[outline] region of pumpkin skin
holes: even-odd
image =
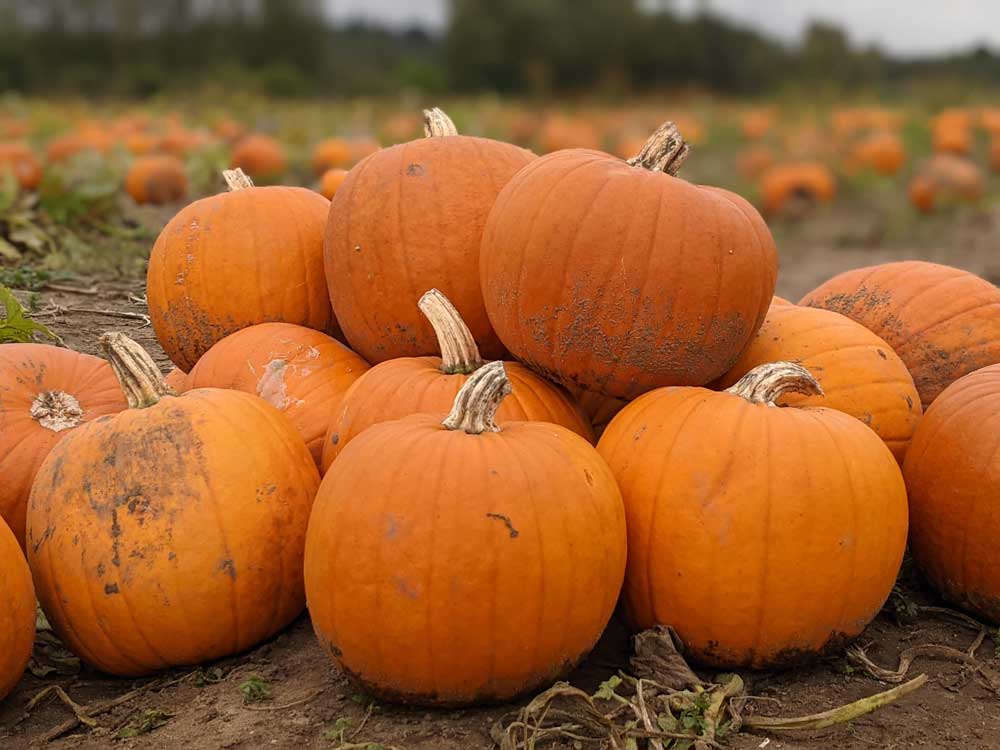
[[[320,180],[319,187],[319,191],[326,199],[331,200],[345,180],[348,174],[347,170],[334,168],[324,172]]]
[[[348,446],[322,482],[307,535],[305,573],[310,615],[319,640],[332,658],[376,696],[409,703],[451,705],[502,701],[549,684],[572,668],[593,647],[615,608],[626,558],[624,518],[619,491],[605,464],[585,440],[558,425],[534,422],[501,422],[498,430],[473,434],[443,426],[440,415],[417,415],[369,428]],[[479,369],[473,380],[504,370],[497,361]]]
[[[315,191],[294,187],[245,187],[196,201],[180,211],[164,228],[153,247],[146,276],[149,313],[158,341],[173,362],[187,372],[212,345],[230,333],[258,323],[281,321],[337,334],[323,279],[322,238],[329,202]]]
[[[51,449],[77,426],[103,416],[119,412],[126,407],[125,397],[107,362],[96,357],[49,345],[8,343],[0,346],[0,477],[0,517],[8,524],[23,547],[25,537],[25,517],[29,494],[36,472]]]
[[[484,308],[478,273],[480,243],[486,218],[499,192],[512,176],[535,156],[511,144],[454,134],[453,125],[436,135],[379,150],[353,168],[331,202],[325,242],[325,268],[330,297],[339,322],[352,349],[373,364],[393,358],[432,355],[438,350],[434,332],[412,302],[427,290],[436,287],[446,294],[460,311],[486,359],[501,358],[506,352],[493,330]]]
[[[188,375],[178,367],[173,367],[164,377],[164,383],[176,393],[179,395],[188,390]]]
[[[433,306],[427,314],[432,318],[443,315],[449,317],[441,332],[447,338],[439,345],[444,356],[401,358],[380,363],[364,374],[350,387],[334,411],[323,442],[321,469],[325,473],[343,449],[357,436],[375,424],[404,418],[413,414],[446,412],[471,374],[483,366],[470,332],[453,306],[436,290],[430,290],[421,300],[421,307]],[[569,394],[517,362],[505,362],[506,372],[514,391],[502,401],[497,414],[501,421],[538,421],[558,424],[594,443],[594,435],[590,422]],[[461,326],[460,340],[449,340],[449,326]],[[441,323],[435,322],[432,327],[441,328]]]
[[[976,369],[1000,361],[1000,289],[979,277],[957,268],[921,261],[902,261],[851,270],[834,277],[806,295],[799,304],[840,312],[867,327],[886,342],[898,354],[910,371],[925,410],[941,391],[956,379]]]
[[[696,186],[663,172],[635,166],[599,151],[565,150],[542,157],[520,171],[498,197],[487,222],[480,263],[482,289],[489,317],[502,342],[518,359],[559,383],[627,400],[660,385],[705,384],[727,371],[762,323],[774,290],[777,261],[773,238],[758,213],[741,197],[720,189]],[[684,142],[661,128],[647,144],[646,149]]]
[[[6,524],[0,519],[0,570],[4,571],[0,578],[0,701],[10,694],[21,678],[31,656],[35,633],[36,608],[34,591],[30,572],[17,539]]]
[[[800,364],[812,373],[823,389],[822,395],[787,394],[777,401],[780,406],[822,406],[849,414],[864,422],[884,441],[901,465],[921,415],[920,399],[906,365],[886,343],[861,324],[833,311],[783,304],[772,306],[758,334],[731,370],[716,383],[718,388],[728,388],[757,366],[771,362],[786,360]]]
[[[41,165],[34,153],[29,146],[19,143],[0,143],[0,177],[7,170],[11,171],[21,189],[26,190],[34,190],[40,184],[42,177],[42,170]]]
[[[1000,484],[997,460],[1000,430],[1000,365],[991,365],[964,376],[945,389],[929,408],[915,434],[904,468],[911,513],[910,549],[931,584],[948,600],[996,624],[1000,622],[1000,558],[997,551],[997,540],[1000,536],[1000,516],[995,512]]]
[[[281,143],[272,137],[258,134],[245,136],[233,147],[230,163],[232,169],[241,169],[253,178],[264,180],[271,180],[283,174],[287,169],[288,165],[284,148]]]
[[[176,156],[147,156],[136,159],[127,173],[125,179],[125,191],[139,204],[148,203],[158,205],[175,202],[182,199],[188,192],[188,181],[184,164]]]
[[[313,460],[292,425],[265,401],[238,391],[199,388],[179,397],[167,396],[151,358],[140,372],[121,353],[119,339],[112,339],[113,356],[136,383],[150,371],[156,379],[128,388],[131,408],[73,431],[53,450],[40,469],[31,496],[28,517],[28,557],[40,601],[56,633],[76,655],[103,671],[120,676],[140,676],[175,666],[193,664],[246,650],[281,629],[303,610],[302,558],[308,517],[319,479]]]
[[[907,509],[905,488],[896,460],[877,436],[853,417],[827,408],[775,408],[767,403],[753,403],[735,394],[687,386],[654,390],[631,403],[610,423],[597,447],[619,482],[626,508],[629,556],[623,595],[626,617],[636,631],[664,623],[676,628],[692,659],[714,668],[770,668],[792,664],[856,637],[879,611],[895,581],[906,545]]]
[[[259,396],[283,413],[297,429],[316,461],[320,462],[325,435],[330,418],[348,389],[369,367],[365,361],[338,341],[318,331],[286,323],[265,323],[243,329],[222,339],[206,352],[187,376],[185,390],[201,388],[225,388],[239,390]]]

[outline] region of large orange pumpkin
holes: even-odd
[[[569,671],[595,644],[616,605],[626,558],[624,518],[620,494],[611,473],[589,443],[561,426],[536,422],[495,422],[496,408],[511,387],[500,361],[481,367],[464,385],[449,416],[423,414],[374,426],[353,440],[323,480],[309,525],[304,566],[310,616],[321,643],[333,659],[377,696],[413,703],[453,705],[505,700],[547,684]]]
[[[203,353],[224,336],[257,323],[281,321],[337,333],[323,279],[322,238],[329,202],[316,192],[299,187],[255,187],[242,171],[226,172],[231,191],[197,201],[178,212],[159,235],[151,254],[146,278],[150,317],[159,342],[172,361],[187,372]]]
[[[333,307],[349,344],[369,362],[375,363],[394,358],[435,354],[435,332],[411,302],[435,286],[447,294],[461,312],[486,357],[499,358],[505,353],[487,318],[479,285],[479,249],[486,217],[499,191],[534,155],[518,147],[486,139],[458,135],[451,121],[439,110],[427,112],[427,138],[380,150],[365,159],[352,170],[331,202],[325,245],[326,275]]]
[[[380,363],[364,374],[351,386],[332,415],[323,446],[322,469],[326,471],[340,452],[354,438],[373,424],[399,419],[417,413],[435,413],[447,411],[469,376],[483,366],[474,338],[457,311],[447,298],[437,290],[431,290],[421,297],[418,307],[428,320],[437,336],[440,356],[400,358]],[[589,422],[569,394],[517,362],[507,362],[507,376],[513,384],[513,393],[501,403],[498,415],[502,421],[543,421],[561,425],[592,441],[594,436]]]
[[[318,463],[321,458],[326,431],[331,418],[346,391],[369,366],[366,362],[338,341],[318,331],[287,323],[265,323],[246,328],[222,339],[206,352],[187,376],[185,390],[210,387],[241,390],[261,397],[284,414],[298,430]]]
[[[107,334],[101,339],[127,394],[130,408],[115,416],[86,424],[57,444],[40,469],[31,494],[28,516],[28,557],[40,602],[54,630],[72,651],[101,670],[121,676],[141,676],[174,666],[198,663],[242,651],[272,635],[297,616],[304,606],[302,564],[306,526],[319,479],[315,464],[297,432],[284,416],[260,399],[238,391],[199,388],[177,398],[169,395],[152,360],[139,346],[120,334]]]
[[[121,411],[126,405],[124,396],[109,365],[99,358],[48,345],[11,343],[0,346],[0,478],[0,516],[10,527],[23,547],[25,530],[25,516],[28,498],[36,472],[51,449],[74,428],[99,417]]]
[[[833,310],[855,320],[870,329],[892,347],[909,369],[925,409],[944,388],[961,376],[986,365],[1000,362],[1000,291],[992,284],[968,272],[952,267],[920,261],[903,261],[856,269],[839,274],[806,295],[799,304]]]
[[[233,147],[230,165],[232,169],[241,169],[253,178],[267,181],[275,179],[285,172],[288,166],[285,150],[281,143],[271,136],[253,134],[243,138]]]
[[[169,155],[139,157],[134,161],[125,176],[125,190],[139,204],[149,203],[159,205],[178,201],[186,196],[188,188],[188,180],[184,164],[179,158]]]
[[[655,133],[639,156],[628,162],[597,151],[567,150],[544,156],[519,172],[500,194],[486,224],[480,263],[482,289],[490,319],[501,340],[517,358],[562,384],[629,399],[660,385],[707,383],[726,372],[763,322],[775,285],[777,259],[772,236],[758,213],[743,198],[721,189],[696,186],[674,176],[688,149],[670,122]]]
[[[779,303],[773,304],[760,331],[734,366],[717,384],[721,389],[732,386],[751,370],[770,361],[792,360],[811,372],[822,387],[823,394],[805,395],[793,392],[781,397],[778,402],[782,406],[823,406],[849,414],[865,423],[880,436],[901,464],[921,414],[920,400],[908,369],[888,344],[862,325],[840,314],[826,310]]]
[[[33,190],[40,184],[42,177],[42,171],[40,163],[31,148],[25,144],[16,143],[0,143],[0,176],[9,170],[13,175],[19,186],[25,190]]]
[[[31,574],[18,541],[4,521],[0,519],[0,606],[0,702],[8,695],[20,680],[31,655],[35,632],[36,606]]]
[[[663,624],[675,627],[693,659],[716,668],[768,668],[792,663],[852,639],[878,614],[896,579],[906,545],[907,525],[906,491],[896,460],[874,432],[849,415],[827,408],[773,408],[786,391],[819,392],[819,386],[806,370],[791,363],[775,363],[754,369],[728,392],[679,387],[654,390],[631,403],[610,423],[597,447],[619,482],[626,508],[629,555],[623,597],[628,622],[637,630]]]
[[[927,411],[915,434],[904,467],[911,512],[910,548],[929,581],[949,600],[1000,625],[1000,516],[997,512],[1000,481],[1000,365],[991,365],[960,378],[943,391]]]

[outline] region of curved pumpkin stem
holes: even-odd
[[[775,407],[775,403],[784,393],[795,392],[807,395],[823,395],[823,390],[819,383],[807,369],[798,364],[787,361],[780,361],[761,365],[751,370],[726,391],[743,398],[752,403],[760,403]]]
[[[455,136],[459,134],[457,129],[454,123],[451,119],[442,109],[436,108],[423,110],[424,122],[424,131],[426,137],[434,137]]]
[[[422,296],[418,303],[419,308],[433,328],[437,337],[442,358],[441,371],[446,374],[469,374],[480,368],[483,364],[474,337],[458,311],[446,296],[437,289],[431,289]]]
[[[683,138],[674,122],[666,122],[657,129],[646,142],[639,154],[626,161],[630,165],[653,171],[661,171],[673,176],[677,174],[690,152],[690,147]]]
[[[233,170],[223,170],[223,176],[225,181],[230,192],[234,192],[240,190],[255,187],[252,180],[240,167]]]
[[[468,434],[477,435],[487,432],[499,432],[500,428],[494,423],[496,412],[504,397],[511,393],[511,385],[502,362],[497,361],[482,366],[471,375],[456,397],[452,410],[442,423],[449,430],[461,430]]]
[[[100,345],[110,363],[127,399],[130,408],[139,409],[155,405],[164,396],[176,395],[172,389],[165,383],[159,369],[149,354],[136,342],[120,332],[109,332],[102,335],[99,340]]]

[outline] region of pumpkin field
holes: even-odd
[[[618,102],[465,96],[277,100],[253,94],[104,102],[49,97],[0,97],[0,748],[328,748],[332,750],[835,748],[993,748],[1000,744],[1000,119],[1000,105],[942,106],[931,96],[893,103],[740,98],[694,92]]]

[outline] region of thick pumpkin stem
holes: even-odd
[[[511,385],[502,362],[497,361],[482,366],[472,374],[457,395],[451,412],[442,423],[448,430],[461,430],[469,434],[477,435],[487,432],[499,432],[500,428],[494,423],[496,412],[504,397],[511,393]]]
[[[100,346],[110,363],[127,399],[130,408],[137,409],[144,408],[154,405],[164,396],[176,395],[172,389],[165,383],[159,369],[149,354],[136,342],[120,332],[109,332],[102,335],[99,340]]]
[[[480,368],[483,364],[474,338],[458,311],[446,296],[437,289],[432,289],[423,295],[419,301],[418,306],[433,328],[437,337],[442,357],[441,371],[446,374],[469,374]]]
[[[684,140],[674,122],[666,122],[657,129],[646,142],[638,155],[631,158],[626,162],[631,166],[639,167],[653,171],[661,171],[671,175],[676,176],[690,152],[690,147]]]
[[[455,136],[459,134],[457,129],[454,123],[451,119],[442,109],[436,107],[431,109],[427,109],[423,111],[424,121],[424,131],[426,137],[434,137]]]
[[[230,192],[233,192],[244,189],[254,187],[252,179],[240,168],[236,168],[235,170],[223,170],[223,176]]]
[[[822,387],[809,371],[800,365],[786,360],[758,366],[750,371],[726,391],[743,398],[752,403],[762,403],[771,406],[785,393],[795,392],[807,395],[823,395]]]

